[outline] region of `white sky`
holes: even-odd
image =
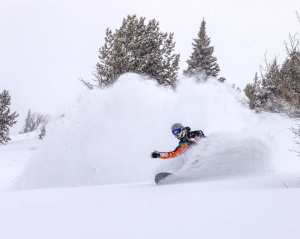
[[[191,51],[191,44],[199,29],[201,20],[204,16],[207,21],[207,29],[222,71],[221,75],[225,76],[229,82],[236,83],[242,87],[251,80],[255,72],[264,61],[264,55],[267,51],[269,57],[278,56],[282,58],[285,54],[283,42],[288,39],[288,33],[300,32],[300,24],[296,18],[295,12],[300,9],[300,0],[277,1],[267,0],[263,1],[257,0],[246,1],[234,0],[187,0],[183,1],[165,0],[124,0],[97,1],[93,0],[78,1],[72,0],[55,0],[51,1],[33,0],[0,0],[0,27],[1,31],[0,44],[0,91],[4,88],[9,89],[12,95],[14,108],[23,114],[27,109],[48,113],[57,113],[65,105],[71,102],[81,86],[77,80],[80,76],[91,80],[97,59],[97,51],[103,42],[106,27],[114,29],[120,25],[123,17],[134,13],[140,16],[144,16],[148,19],[156,17],[160,22],[161,30],[175,33],[177,50],[181,55],[182,71],[185,66],[185,62]]]

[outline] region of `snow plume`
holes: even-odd
[[[153,171],[177,162],[175,161],[162,161],[150,158],[150,153],[154,150],[164,151],[173,150],[178,141],[170,134],[170,126],[177,121],[194,129],[202,129],[207,136],[203,143],[193,149],[185,156],[187,163],[181,170],[186,176],[190,168],[192,178],[214,178],[240,174],[286,170],[290,171],[289,165],[294,169],[300,169],[293,154],[290,150],[293,146],[289,129],[291,122],[288,118],[279,115],[263,113],[256,114],[240,103],[231,87],[213,80],[206,83],[195,83],[194,79],[182,78],[176,92],[157,86],[155,82],[134,74],[124,74],[113,87],[105,90],[99,90],[85,91],[62,120],[48,129],[48,134],[42,147],[29,163],[23,173],[16,182],[16,187],[21,189],[51,187],[61,187],[100,184],[106,184],[153,181]],[[193,161],[203,162],[197,165],[202,169],[193,169]]]

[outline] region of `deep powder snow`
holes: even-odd
[[[294,147],[290,130],[293,122],[286,117],[276,114],[265,113],[257,114],[249,110],[245,104],[243,96],[234,90],[227,83],[220,83],[213,79],[206,83],[197,83],[191,78],[182,78],[176,91],[158,87],[154,81],[135,74],[124,74],[114,86],[106,90],[95,89],[91,91],[85,90],[62,119],[49,127],[47,137],[43,145],[30,161],[16,183],[17,188],[67,187],[72,186],[137,182],[152,182],[154,173],[160,170],[177,170],[184,180],[207,180],[263,173],[271,173],[299,171],[299,164],[296,159],[296,154],[290,150]],[[194,129],[202,129],[208,137],[182,157],[174,160],[162,161],[150,158],[150,152],[154,150],[164,151],[173,150],[177,144],[177,140],[170,134],[170,126],[177,121]]]

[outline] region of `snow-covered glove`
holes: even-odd
[[[160,153],[156,151],[154,151],[153,153],[152,151],[151,157],[154,158],[159,158],[160,157]]]

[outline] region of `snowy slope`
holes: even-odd
[[[92,239],[104,238],[113,239],[117,238],[136,239],[170,238],[174,239],[187,238],[191,239],[195,238],[217,239],[221,238],[236,239],[263,239],[267,238],[278,239],[286,238],[293,239],[298,239],[300,235],[299,230],[299,218],[300,210],[299,206],[300,194],[299,189],[282,189],[278,188],[260,189],[239,189],[221,188],[225,183],[198,183],[158,186],[143,184],[116,186],[103,186],[66,189],[38,190],[0,194],[0,238],[12,239],[26,238],[35,239],[50,239],[54,238],[61,239],[69,238],[78,239],[87,238]]]
[[[214,81],[204,84],[195,84],[192,79],[183,78],[176,92],[168,91],[157,87],[154,82],[133,74],[126,74],[109,90],[84,91],[65,117],[50,124],[44,141],[38,141],[36,134],[15,136],[8,145],[0,147],[0,189],[11,189],[11,192],[0,192],[0,238],[12,239],[27,238],[33,239],[68,238],[122,238],[126,239],[141,238],[215,238],[245,239],[262,238],[279,239],[283,238],[296,239],[300,238],[299,227],[300,173],[298,156],[292,151],[295,147],[290,129],[294,122],[283,115],[265,113],[256,114],[243,105],[244,98],[229,86]],[[149,158],[149,153],[153,150],[166,150],[173,149],[177,142],[170,133],[169,127],[174,122],[181,122],[194,128],[202,128],[208,137],[182,157],[171,161],[161,161]],[[157,170],[176,170],[176,176],[167,180],[164,184],[158,186],[153,184],[153,175]],[[17,189],[37,189],[35,190],[13,190]]]
[[[11,141],[6,145],[0,145],[0,190],[4,190],[9,189],[14,185],[16,179],[23,171],[25,166],[33,155],[35,154],[35,152],[39,147],[41,142],[37,138],[39,132],[32,132],[32,133],[16,135],[11,136],[12,141]]]
[[[264,113],[256,114],[241,103],[244,99],[228,85],[212,80],[205,84],[196,84],[193,79],[183,78],[176,92],[157,87],[155,82],[134,74],[124,74],[112,88],[105,90],[84,91],[62,121],[57,122],[49,132],[46,142],[34,156],[15,186],[22,189],[52,187],[60,187],[137,182],[152,182],[154,172],[161,170],[175,170],[180,169],[180,175],[189,180],[195,180],[227,178],[260,174],[284,173],[291,174],[299,172],[300,166],[295,153],[291,151],[294,147],[290,130],[293,122],[285,116]],[[203,129],[208,137],[183,157],[170,161],[153,160],[149,156],[152,150],[173,150],[177,143],[176,139],[170,134],[170,125],[175,122],[181,122],[195,129]]]

